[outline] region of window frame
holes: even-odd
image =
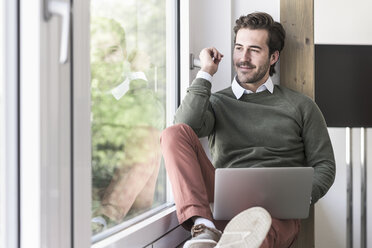
[[[19,178],[12,182],[17,193],[12,195],[17,204],[12,204],[13,214],[5,210],[10,219],[6,222],[7,234],[16,244],[8,247],[91,247],[91,166],[90,117],[89,29],[89,0],[63,0],[71,3],[72,9],[69,51],[69,60],[64,64],[58,63],[61,19],[54,16],[48,21],[43,18],[42,6],[48,2],[47,0],[38,0],[37,4],[26,0],[6,1],[5,2],[14,3],[19,14],[17,26],[21,39],[11,41],[19,52],[15,57],[18,62],[11,73],[19,77],[12,94],[8,97],[18,105],[13,109],[7,108],[15,115],[17,125],[12,125],[17,131],[11,139],[15,152],[13,166],[18,173],[12,173]],[[178,224],[174,206],[168,206],[164,210],[110,237],[104,247],[115,246],[132,241],[153,247],[169,244],[178,244],[190,235]],[[175,104],[167,112],[167,126],[172,124],[173,115],[179,102],[179,60],[179,32],[176,28],[179,24],[178,18],[170,22],[175,33],[172,45],[177,54],[166,66],[173,66],[174,70],[169,70],[169,75],[176,83],[169,89],[173,93],[166,96]],[[167,0],[168,6],[175,9],[171,18],[175,18],[179,12],[180,1]],[[142,231],[149,230],[149,238],[144,238]],[[168,199],[172,198],[168,190]],[[14,205],[20,209],[15,210]]]
[[[38,1],[19,0],[19,18],[20,42],[19,77],[20,145],[19,159],[20,167],[20,208],[19,247],[50,247],[59,248],[72,247],[72,243],[71,174],[71,128],[70,124],[71,96],[71,64],[69,60],[65,63],[59,62],[61,34],[61,16],[53,15],[48,21],[44,16],[43,10],[47,5],[48,1],[36,0]]]
[[[1,15],[2,20],[0,24],[2,26],[0,30],[1,44],[1,54],[5,55],[1,58],[2,62],[0,64],[1,68],[0,81],[3,92],[3,98],[1,99],[0,124],[3,132],[0,136],[1,141],[0,162],[0,247],[19,247],[19,151],[19,23],[19,1],[2,1],[0,8]]]
[[[177,245],[188,238],[189,234],[178,223],[173,202],[169,180],[167,180],[167,201],[157,213],[144,219],[97,242],[87,244],[92,240],[90,227],[91,177],[91,163],[90,110],[90,91],[89,44],[90,40],[89,27],[89,0],[74,1],[73,15],[80,18],[74,18],[72,46],[73,54],[72,64],[73,110],[73,176],[73,240],[74,247],[85,247],[90,246],[94,248],[123,246],[138,247],[150,246],[155,247],[161,244],[173,244]],[[167,80],[178,83],[168,83],[166,98],[167,103],[166,114],[167,118],[166,122],[168,126],[173,124],[173,116],[179,104],[180,60],[180,34],[179,30],[180,22],[179,17],[180,1],[166,0],[167,30],[172,30],[171,34],[167,36],[167,59]],[[174,51],[170,55],[168,51]]]

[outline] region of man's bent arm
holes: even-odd
[[[208,80],[198,77],[197,77],[187,91],[187,94],[183,100],[176,113],[174,123],[184,123],[190,126],[200,138],[208,135],[212,132],[214,125],[215,120],[213,111],[211,106],[209,100],[211,93],[211,84]]]
[[[197,77],[187,91],[187,95],[178,109],[175,118],[175,123],[185,123],[191,127],[199,137],[203,137],[209,135],[213,130],[215,119],[212,107],[209,101],[211,93],[211,80],[213,75],[217,72],[219,64],[224,56],[214,47],[205,48],[200,52],[199,56],[201,64],[201,69],[198,73]]]
[[[308,166],[314,167],[314,177],[312,193],[312,203],[316,203],[319,199],[325,195],[333,183],[335,178],[335,160],[332,146],[325,121],[323,116],[317,105],[311,101],[311,103],[307,105],[303,118],[303,131],[302,135],[305,148],[305,153]]]

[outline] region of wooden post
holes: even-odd
[[[280,84],[287,87],[302,93],[308,96],[314,100],[315,89],[314,85],[315,81],[314,48],[314,0],[280,0],[280,21],[286,31],[286,43],[280,58]],[[314,231],[314,207],[312,206],[310,210],[309,218],[301,221],[301,229],[298,238],[291,248],[312,248],[315,246]]]
[[[304,94],[314,99],[314,80],[315,76],[314,53],[314,5],[313,0],[303,0],[299,1],[295,0],[280,0],[280,21],[286,31],[286,42],[280,58],[280,84]]]

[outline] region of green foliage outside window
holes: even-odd
[[[95,8],[92,8],[91,25],[91,118],[92,148],[92,208],[93,216],[100,208],[103,195],[118,170],[128,170],[137,164],[145,162],[147,157],[151,153],[152,147],[144,141],[152,130],[161,131],[165,126],[165,91],[166,87],[165,64],[165,10],[164,1],[148,1],[140,0],[126,4],[109,0],[105,5],[96,0]],[[162,175],[163,182],[157,184],[153,206],[165,201],[165,181]],[[127,81],[128,85],[123,96],[116,100],[111,91],[122,84]],[[135,72],[143,72],[147,79],[133,77]],[[148,10],[146,15],[139,17],[137,12]],[[115,18],[107,18],[109,14]],[[136,212],[135,208],[130,211]],[[118,15],[121,9],[122,14]]]

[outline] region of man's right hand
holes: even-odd
[[[201,70],[208,73],[212,76],[217,72],[218,68],[218,66],[223,57],[223,56],[216,48],[212,47],[210,48],[205,48],[200,52],[199,56],[201,64]]]

